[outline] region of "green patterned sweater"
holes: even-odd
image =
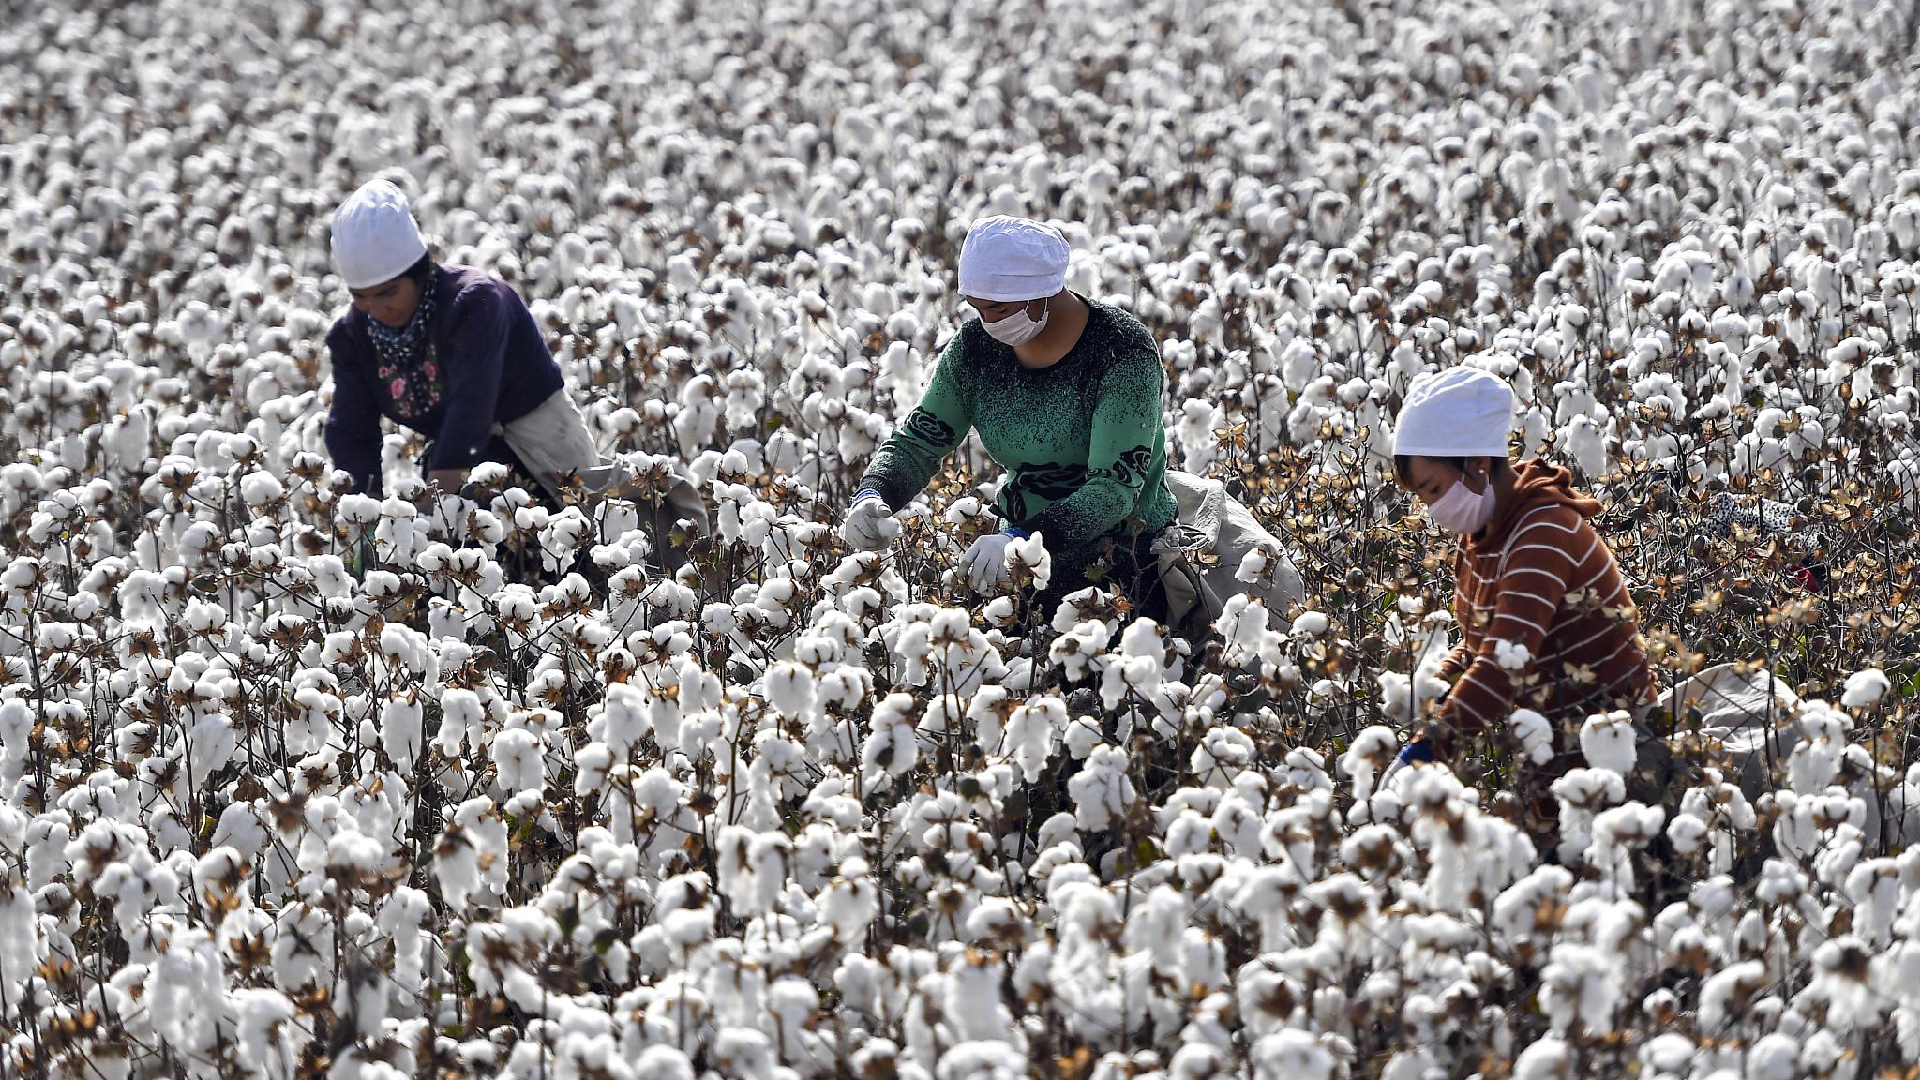
[[[868,464],[860,487],[875,489],[890,506],[902,506],[920,492],[971,428],[977,431],[986,450],[1009,474],[998,495],[998,511],[1010,524],[1044,535],[1050,549],[1073,558],[1104,537],[1158,530],[1176,519],[1177,507],[1165,485],[1164,372],[1158,346],[1145,326],[1127,312],[1090,300],[1087,327],[1070,352],[1054,365],[1034,371],[1021,366],[1010,347],[989,337],[978,320],[969,320],[944,349],[925,396]]]

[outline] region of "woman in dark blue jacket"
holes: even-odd
[[[351,474],[360,492],[381,494],[381,419],[382,415],[433,439],[424,464],[428,479],[448,492],[459,490],[472,466],[489,461],[505,463],[547,488],[555,481],[548,473],[585,469],[596,464],[591,438],[565,390],[563,377],[525,303],[504,280],[473,267],[436,264],[430,257],[403,192],[386,180],[376,180],[355,191],[334,214],[332,246],[336,265],[352,296],[352,309],[336,320],[327,337],[335,383],[325,440],[335,466]],[[554,411],[566,436],[536,455],[515,452],[500,430],[539,410]]]

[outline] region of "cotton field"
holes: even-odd
[[[1900,0],[1642,2],[809,0],[695,4],[59,0],[9,8],[0,42],[0,1077],[1156,1079],[1892,1078],[1920,1076],[1920,551],[1920,326],[1920,11]],[[1222,479],[1292,550],[1306,596],[1286,611],[1236,599],[1206,635],[1176,636],[1098,591],[1045,622],[961,586],[956,556],[992,519],[985,452],[967,447],[911,509],[892,552],[850,554],[834,531],[868,457],[914,404],[962,316],[953,270],[969,222],[995,212],[1053,220],[1074,245],[1070,287],[1135,312],[1163,348],[1170,463]],[[1632,741],[1605,715],[1573,734],[1587,764],[1543,791],[1515,779],[1549,732],[1525,710],[1453,763],[1384,775],[1452,637],[1448,545],[1393,482],[1385,439],[1412,376],[1462,362],[1505,375],[1522,400],[1526,448],[1574,468],[1628,577],[1663,684],[1739,660],[1724,694],[1773,702],[1756,724],[1681,693],[1661,721],[1674,779],[1648,793]],[[483,475],[474,499],[429,497],[408,434],[386,436],[386,498],[357,495],[326,458],[327,328],[348,299],[327,258],[332,207],[376,175],[402,184],[439,258],[498,272],[530,303],[602,447],[639,472],[627,495],[553,511]],[[661,506],[678,480],[698,494],[708,525]],[[1027,581],[1048,569],[1040,542],[1019,549]],[[1553,836],[1522,826],[1538,806],[1559,813]]]

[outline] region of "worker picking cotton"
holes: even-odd
[[[1178,515],[1167,486],[1163,404],[1165,377],[1157,344],[1145,326],[1129,313],[1066,289],[1070,253],[1066,238],[1049,224],[997,215],[975,223],[966,239],[959,262],[959,291],[980,318],[967,322],[947,346],[924,397],[868,465],[842,529],[854,548],[884,548],[895,532],[892,511],[919,493],[971,429],[1007,474],[996,501],[1005,528],[976,540],[960,560],[966,583],[977,593],[992,593],[1008,575],[1007,549],[1018,538],[1039,533],[1054,556],[1050,581],[1032,598],[1043,612],[1096,578],[1127,593],[1143,616],[1164,617],[1165,597],[1152,542]]]
[[[1638,631],[1638,614],[1612,550],[1591,524],[1601,505],[1573,488],[1569,471],[1536,459],[1513,463],[1508,456],[1515,396],[1504,380],[1478,368],[1458,367],[1414,379],[1395,424],[1393,451],[1396,478],[1419,499],[1433,522],[1456,535],[1454,614],[1463,638],[1438,671],[1452,687],[1435,717],[1421,728],[1401,754],[1402,762],[1450,758],[1468,741],[1517,708],[1535,709],[1553,722],[1561,751],[1573,747],[1580,724],[1589,714],[1640,709],[1647,701],[1654,681]],[[1548,763],[1550,775],[1565,771],[1565,761]]]
[[[332,251],[336,270],[352,297],[352,308],[337,319],[327,336],[335,381],[325,440],[336,467],[352,475],[357,491],[381,493],[380,420],[383,416],[432,439],[423,461],[424,477],[450,493],[460,489],[472,467],[488,461],[509,465],[523,486],[560,498],[559,479],[599,466],[594,442],[536,323],[524,302],[503,279],[473,267],[434,262],[404,193],[390,181],[378,179],[361,186],[340,205],[333,218]]]

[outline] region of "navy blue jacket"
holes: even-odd
[[[441,404],[423,417],[403,422],[396,413],[392,396],[377,377],[377,360],[364,313],[351,309],[335,322],[327,337],[336,387],[324,437],[335,467],[352,474],[360,491],[377,494],[380,489],[381,415],[434,438],[428,469],[462,469],[488,459],[493,426],[523,417],[564,386],[563,376],[526,304],[506,282],[478,268],[455,265],[437,266],[436,303],[428,332],[440,358],[446,384]]]

